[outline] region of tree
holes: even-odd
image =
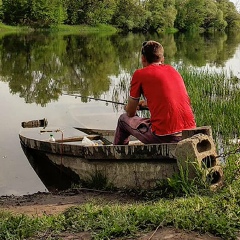
[[[213,27],[219,26],[223,26],[223,20],[221,17],[221,15],[218,10],[215,1],[211,0],[186,0],[182,1],[178,0],[177,2],[176,0],[177,15],[175,25],[178,29],[182,31],[191,30],[198,30],[201,28],[207,29]]]
[[[26,23],[28,19],[28,15],[30,11],[28,4],[28,0],[2,0],[2,10],[3,16],[2,18],[4,23],[13,25],[22,24]]]
[[[231,2],[228,0],[217,0],[218,6],[218,7],[223,13],[223,17],[224,19],[227,23],[227,27],[228,29],[238,27],[239,25],[240,19],[240,15],[237,10],[235,5]]]
[[[160,29],[164,29],[174,27],[174,20],[175,22],[177,12],[175,6],[175,0],[166,0],[162,1],[156,0],[147,0],[149,1],[145,1],[145,7],[149,14],[147,20],[146,24],[146,28],[151,31],[156,31],[156,32]]]
[[[209,29],[224,30],[227,24],[224,20],[223,18],[223,14],[221,10],[217,8],[217,6],[215,2],[213,1],[205,0],[204,6],[205,4],[205,10],[203,23],[201,27],[202,27],[207,30]]]
[[[240,26],[240,14],[233,3],[228,0],[98,0],[41,0],[0,0],[0,19],[5,23],[11,25],[25,25],[37,28],[45,28],[64,23],[74,25],[84,24],[94,26],[98,24],[111,24],[125,31],[151,31],[158,32],[166,29],[175,27],[181,31],[197,30],[202,29],[206,30],[215,29],[223,31],[227,26],[229,30]]]
[[[186,21],[187,21],[186,25],[188,30],[193,30],[199,29],[199,27],[203,24],[205,17],[205,7],[204,5],[205,1],[203,0],[189,0],[187,4],[186,3],[187,12]]]
[[[53,25],[62,24],[66,18],[67,17],[66,13],[62,0],[29,0],[30,10],[30,15],[29,19],[30,25],[38,27],[48,27]]]
[[[183,31],[187,29],[187,10],[186,5],[188,1],[189,0],[176,0],[175,7],[176,5],[177,12],[176,19],[174,25],[175,27],[181,31]]]
[[[66,14],[65,9],[63,5],[63,0],[2,0],[3,22],[7,24],[16,25],[20,24],[21,25],[29,25],[35,27],[51,27],[49,26],[63,23],[64,19],[66,18]]]
[[[100,23],[105,24],[109,24],[111,21],[112,17],[115,12],[116,6],[116,2],[113,0],[104,0],[100,1],[90,1],[90,2],[86,10],[87,10],[85,16],[85,23],[91,25],[95,25]]]
[[[2,20],[3,16],[3,11],[2,6],[3,8],[2,4],[3,6],[2,0],[0,0],[0,22]]]
[[[80,1],[76,0],[67,0],[66,2],[66,6],[68,17],[66,23],[71,24],[85,24],[94,26],[100,23],[105,24],[110,24],[112,17],[115,12],[116,6],[116,1],[114,0],[103,0],[99,1],[91,0],[84,0]]]
[[[147,16],[142,4],[137,0],[118,0],[117,5],[116,11],[113,17],[112,24],[126,31],[139,30],[143,30]]]
[[[78,23],[79,23],[79,15],[81,10],[80,10],[82,6],[82,1],[74,0],[65,0],[65,5],[67,16],[67,17],[65,21],[66,24],[74,25]]]

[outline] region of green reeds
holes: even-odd
[[[240,99],[240,79],[239,79],[231,73],[227,74],[223,71],[219,73],[202,70],[185,68],[181,68],[180,71],[183,77],[188,91],[191,99],[191,101],[198,126],[210,125],[212,127],[215,138],[218,134],[222,135],[223,139],[233,138],[235,135],[239,136],[240,134],[239,122],[240,116],[240,109],[239,105]]]

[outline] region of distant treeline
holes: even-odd
[[[36,28],[47,28],[61,24],[76,25],[84,24],[94,26],[101,24],[107,24],[112,25],[124,31],[160,31],[168,29],[177,29],[182,32],[185,31],[202,29],[206,31],[213,30],[218,30],[223,31],[227,29],[240,28],[240,14],[233,3],[228,0],[80,0],[0,0],[0,20],[7,25],[17,25],[28,26]]]

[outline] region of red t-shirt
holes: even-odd
[[[150,120],[152,124],[152,131],[158,135],[166,135],[180,132],[185,129],[195,128],[196,125],[189,98],[184,82],[180,74],[170,65],[163,65],[151,64],[151,65],[135,71],[133,75],[131,83],[130,96],[135,99],[139,99],[142,93],[147,101],[148,107],[151,115]]]

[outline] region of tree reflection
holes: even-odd
[[[165,49],[165,63],[177,63],[181,61],[186,65],[200,66],[204,66],[208,63],[217,66],[224,66],[225,62],[233,55],[240,41],[239,35],[229,37],[227,34],[204,35],[170,34],[154,35],[130,34],[125,35],[117,34],[109,36],[100,34],[82,35],[70,35],[64,36],[56,34],[33,33],[35,34],[19,34],[3,36],[0,40],[0,45],[1,63],[0,68],[1,80],[8,82],[11,93],[16,94],[25,99],[26,103],[35,103],[43,106],[52,101],[57,101],[59,97],[62,93],[74,93],[83,96],[92,96],[98,98],[104,94],[109,93],[113,101],[118,101],[123,102],[127,100],[130,79],[132,74],[135,69],[141,67],[140,60],[141,55],[140,50],[142,42],[146,40],[153,39],[162,43]],[[82,98],[82,101],[88,101],[88,98]],[[118,80],[113,83],[112,79]]]
[[[240,35],[238,34],[233,39],[233,35],[228,35],[225,33],[218,32],[213,34],[208,33],[206,34],[176,34],[175,38],[177,45],[178,50],[174,58],[175,62],[181,61],[187,65],[191,65],[199,67],[202,67],[208,64],[218,67],[224,67],[226,61],[232,57],[236,50],[236,49],[240,42]],[[232,39],[230,44],[229,39]]]

